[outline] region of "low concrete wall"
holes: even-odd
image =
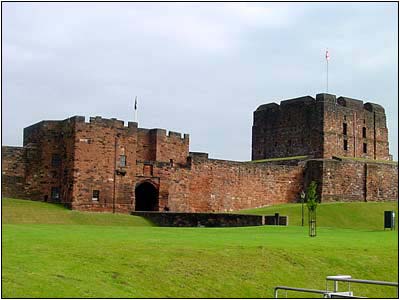
[[[274,216],[250,215],[221,213],[187,213],[165,212],[143,212],[135,211],[130,214],[132,215],[141,216],[151,221],[158,226],[169,227],[230,227],[253,226],[261,226],[266,224],[271,225],[287,225],[287,216],[280,216],[277,222]]]

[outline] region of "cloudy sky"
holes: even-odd
[[[3,3],[2,128],[3,145],[22,145],[22,128],[45,119],[64,119],[74,115],[113,117],[127,121],[133,121],[133,100],[136,94],[139,98],[139,126],[146,128],[161,128],[190,134],[190,151],[209,152],[211,158],[246,160],[251,159],[251,135],[252,113],[260,104],[325,92],[326,68],[324,53],[328,46],[331,56],[329,68],[330,93],[378,103],[386,108],[389,131],[390,151],[397,161],[398,103],[398,58],[397,3],[117,3]]]

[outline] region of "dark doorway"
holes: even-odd
[[[148,182],[143,182],[136,187],[135,192],[135,211],[158,211],[158,189],[152,184]]]

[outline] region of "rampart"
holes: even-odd
[[[346,158],[339,158],[335,157],[335,159],[314,160],[307,162],[307,171],[308,177],[305,181],[316,180],[319,184],[319,192],[321,201],[325,202],[338,201],[397,201],[398,197],[398,164],[393,162],[384,163],[367,160],[363,161]]]
[[[385,112],[379,105],[345,97],[319,93],[315,99],[309,96],[262,105],[254,113],[252,156],[256,160],[244,162],[210,159],[207,153],[189,152],[189,135],[161,129],[140,129],[135,121],[125,124],[122,120],[91,117],[87,123],[83,116],[75,116],[61,121],[43,121],[24,129],[23,147],[2,147],[2,183],[4,196],[61,203],[73,209],[99,211],[129,212],[133,210],[183,212],[227,212],[299,201],[301,192],[313,180],[317,181],[319,194],[322,201],[373,201],[396,200],[398,196],[398,163],[392,162],[389,154]]]

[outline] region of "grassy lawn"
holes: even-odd
[[[60,205],[34,201],[3,198],[2,201],[2,224],[49,224],[72,225],[85,225],[108,226],[148,226],[152,224],[141,217],[126,215],[128,214],[117,214],[73,211],[64,208],[64,206]]]
[[[398,215],[398,206],[397,202],[349,202],[345,203],[341,202],[335,202],[333,203],[325,203],[317,205],[317,223],[318,227],[331,227],[338,228],[361,229],[370,229],[379,230],[383,229],[384,221],[384,211],[388,210],[392,210],[396,211],[396,219]],[[283,215],[289,216],[289,225],[301,226],[301,214],[302,206],[300,202],[295,204],[278,205],[262,208],[240,211],[240,213],[272,215],[276,213]],[[307,207],[304,203],[304,224],[307,225]]]
[[[325,280],[326,275],[349,274],[356,278],[396,281],[398,276],[397,231],[383,231],[382,226],[373,229],[372,221],[365,224],[365,228],[351,229],[328,227],[319,227],[317,238],[307,237],[307,228],[299,226],[277,227],[272,226],[232,228],[168,228],[154,227],[139,217],[69,211],[59,206],[37,202],[3,199],[2,258],[2,297],[69,297],[97,298],[102,297],[149,297],[226,298],[273,297],[273,288],[278,285],[325,289]],[[352,288],[356,295],[374,297],[396,297],[395,289],[370,286],[362,286],[354,284]],[[289,293],[288,297],[310,295]],[[379,223],[383,222],[379,212]],[[361,226],[362,220],[355,222]],[[367,203],[360,203],[361,208]]]

